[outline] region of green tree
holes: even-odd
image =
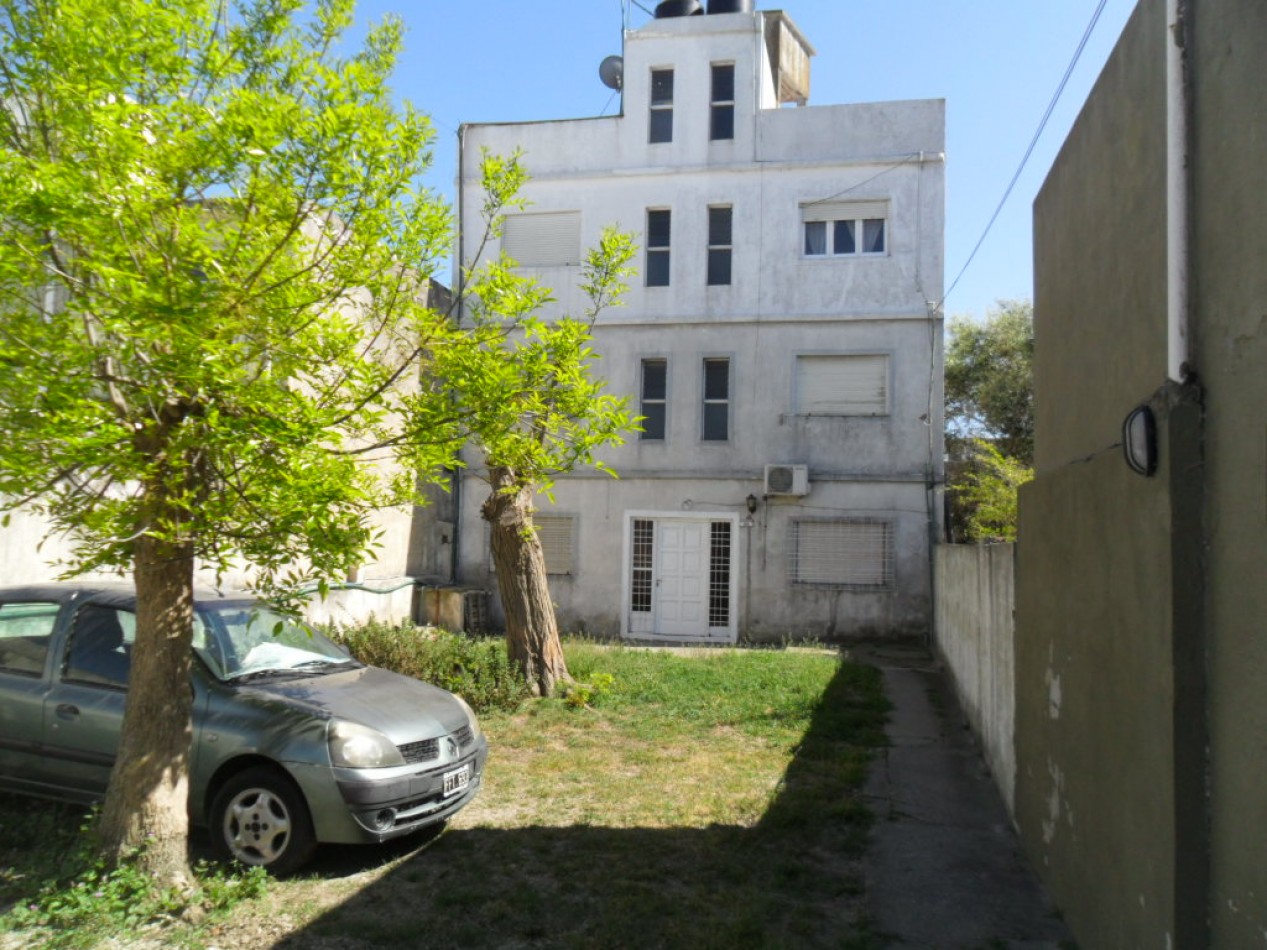
[[[1033,478],[1033,470],[1018,461],[1003,454],[991,443],[981,439],[974,439],[969,442],[971,455],[961,467],[952,492],[954,509],[958,516],[957,535],[963,542],[1015,541],[1017,535],[1019,487]]]
[[[959,316],[951,321],[945,363],[945,391],[947,430],[950,437],[989,439],[1003,454],[1028,466],[1033,460],[1034,418],[1032,364],[1034,346],[1032,305],[1027,301],[1000,301],[983,322]]]
[[[469,313],[477,346],[450,348],[440,373],[461,411],[463,427],[482,456],[490,491],[481,512],[489,524],[494,565],[506,622],[509,651],[536,695],[550,695],[557,681],[570,679],[560,645],[541,546],[532,521],[534,495],[551,490],[555,476],[588,465],[607,470],[594,453],[605,445],[617,444],[637,424],[624,399],[604,393],[604,382],[593,374],[592,328],[602,310],[620,305],[635,248],[632,238],[609,227],[582,266],[582,289],[588,302],[582,317],[545,321],[535,314],[551,300],[548,289],[514,271],[514,262],[502,256],[470,274]],[[498,234],[503,210],[527,203],[518,195],[527,177],[518,156],[483,155],[485,240],[473,258],[479,262],[488,238]]]
[[[0,492],[9,507],[29,503],[79,544],[70,572],[107,567],[133,571],[138,599],[136,645],[121,744],[100,827],[104,851],[116,859],[147,841],[140,859],[158,883],[186,882],[186,818],[191,696],[188,689],[194,560],[222,570],[243,561],[256,566],[260,588],[274,591],[342,575],[373,544],[372,509],[413,500],[416,477],[450,460],[460,435],[442,391],[410,383],[433,354],[454,345],[448,320],[424,306],[421,288],[452,235],[446,207],[416,185],[429,158],[430,126],[422,115],[392,103],[387,81],[399,48],[401,27],[392,20],[372,30],[360,52],[336,53],[352,17],[352,0],[243,0],[232,14],[219,0],[0,0]]]

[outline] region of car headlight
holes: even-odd
[[[453,694],[455,698],[465,711],[472,731],[473,738],[477,739],[483,735],[477,718],[474,712],[468,703],[459,695]]]
[[[379,731],[353,722],[334,720],[328,729],[328,743],[331,760],[335,766],[354,768],[376,768],[405,765],[404,760],[394,743]]]

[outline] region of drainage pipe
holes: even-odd
[[[1190,272],[1191,210],[1191,139],[1190,130],[1191,96],[1188,50],[1191,34],[1191,0],[1167,0],[1166,84],[1167,116],[1167,301],[1168,378],[1183,383],[1193,371],[1191,360]]]

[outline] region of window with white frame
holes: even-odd
[[[579,211],[517,214],[506,215],[502,224],[501,246],[503,253],[522,267],[539,267],[579,265],[581,261],[581,217]]]
[[[865,518],[844,519],[795,519],[789,525],[787,561],[789,583],[796,585],[840,588],[877,589],[891,587],[893,579],[893,524],[888,520]]]
[[[662,441],[666,438],[667,410],[667,358],[651,358],[641,360],[640,399],[640,410],[642,430],[640,434],[640,441]]]
[[[651,74],[651,84],[649,130],[649,143],[672,143],[673,128],[674,71],[670,69],[652,69]]]
[[[708,234],[707,285],[730,285],[732,270],[732,229],[733,209],[729,206],[709,206],[708,211]]]
[[[806,416],[880,416],[889,414],[890,362],[888,354],[863,354],[825,355],[797,355],[795,373],[795,414]]]
[[[646,249],[645,254],[646,260],[645,283],[648,287],[670,286],[671,211],[666,209],[648,209],[647,216],[645,243]]]
[[[702,362],[703,390],[703,408],[701,437],[703,441],[727,441],[729,437],[730,379],[730,360],[726,358],[706,358]]]
[[[713,64],[711,68],[710,135],[711,140],[730,140],[734,138],[735,96],[735,66],[731,64]]]
[[[803,243],[802,250],[805,257],[862,256],[881,256],[887,254],[888,244],[887,225],[889,213],[887,201],[821,201],[802,204]]]
[[[535,512],[533,516],[533,521],[542,550],[547,575],[570,575],[574,573],[575,560],[574,555],[574,538],[575,516],[570,514],[545,513]],[[489,548],[489,569],[494,572],[496,567],[490,543]]]

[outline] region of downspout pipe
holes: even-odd
[[[1167,0],[1167,61],[1166,65],[1167,137],[1167,375],[1177,383],[1184,383],[1193,374],[1190,301],[1191,241],[1191,79],[1189,71],[1189,42],[1191,38],[1191,0]]]
[[[457,218],[455,230],[455,244],[453,272],[457,289],[455,310],[457,325],[461,327],[464,317],[465,295],[464,245],[465,127],[464,123],[458,128],[457,195]],[[453,508],[453,527],[450,552],[449,583],[454,587],[458,583],[460,560],[460,544],[462,529],[462,480],[464,468],[455,466],[451,474],[451,488]],[[462,454],[459,447],[459,460]]]

